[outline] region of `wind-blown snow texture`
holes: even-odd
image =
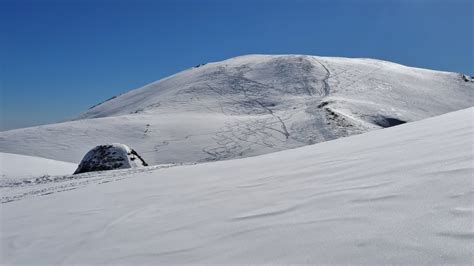
[[[0,153],[0,176],[3,182],[11,179],[17,181],[24,178],[40,177],[50,175],[65,175],[73,173],[77,166],[77,164],[36,157],[5,153]]]
[[[472,144],[474,107],[430,119],[300,148],[243,159],[176,167],[164,166],[90,173],[60,177],[40,183],[1,187],[4,202],[1,206],[1,264],[75,264],[100,265],[107,264],[238,263],[287,263],[398,264],[471,264],[473,255],[473,149]]]
[[[0,151],[58,159],[78,163],[86,152],[97,145],[115,142],[131,145],[149,164],[193,162],[245,157],[293,148],[360,133],[405,122],[414,121],[473,106],[474,84],[460,74],[419,69],[379,60],[338,58],[294,55],[248,55],[192,68],[138,89],[113,98],[92,108],[83,114],[75,121],[4,132],[0,132]]]

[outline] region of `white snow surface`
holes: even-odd
[[[2,182],[6,182],[6,180],[15,180],[27,178],[38,177],[49,175],[63,175],[72,174],[78,165],[73,163],[65,162],[42,158],[8,153],[0,153],[0,175]]]
[[[246,157],[268,153],[344,137],[377,129],[391,119],[395,119],[410,122],[473,106],[474,83],[461,74],[414,68],[380,60],[325,57],[298,55],[247,55],[191,68],[143,87],[118,96],[95,106],[81,115],[74,121],[16,130],[0,132],[0,151],[68,161],[78,163],[88,150],[98,145],[115,142],[131,145],[149,164],[199,162]]]
[[[473,217],[474,207],[473,166],[474,107],[437,117],[364,134],[256,157],[184,166],[159,166],[137,169],[118,170],[59,177],[35,183],[2,186],[1,223],[1,264],[62,265],[82,264],[89,265],[112,265],[208,263],[230,264],[247,263],[301,263],[320,264],[327,263],[379,265],[384,264],[471,264],[473,256]]]

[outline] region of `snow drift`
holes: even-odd
[[[7,180],[13,180],[36,177],[58,175],[67,175],[73,173],[77,164],[36,157],[5,153],[0,153],[0,174],[3,183]]]
[[[102,145],[97,146],[88,152],[84,157],[76,170],[74,174],[96,171],[133,168],[147,166],[147,164],[140,156],[137,152],[126,145],[117,143],[112,144]]]
[[[300,148],[244,159],[158,169],[152,167],[83,174],[48,183],[0,188],[4,199],[13,201],[1,205],[1,264],[95,264],[255,264],[383,264],[472,264],[473,226],[473,153],[472,144],[474,107],[430,119]],[[80,184],[83,177],[91,183]]]

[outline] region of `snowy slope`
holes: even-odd
[[[473,170],[474,107],[441,116],[400,126],[295,149],[244,159],[165,168],[151,167],[138,170],[120,170],[66,177],[48,183],[2,188],[2,195],[9,195],[13,201],[1,205],[1,222],[2,264],[80,264],[95,265],[112,264],[235,263],[275,263],[409,264],[471,264],[473,255]],[[82,178],[95,181],[87,184],[78,182]]]
[[[87,151],[97,145],[115,142],[131,145],[149,164],[191,162],[228,159],[251,156],[293,148],[365,132],[398,123],[414,121],[473,106],[474,83],[460,74],[413,68],[379,60],[339,58],[293,55],[248,55],[191,68],[151,84],[116,97],[95,106],[81,115],[75,121],[4,132],[0,132],[0,151],[38,156],[78,163]]]
[[[65,175],[73,173],[77,166],[77,164],[36,157],[5,153],[0,153],[0,176],[3,183],[7,180],[16,180],[24,178],[40,177],[47,175]]]

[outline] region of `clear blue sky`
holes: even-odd
[[[169,1],[81,1],[0,0],[0,49],[1,113],[0,130],[54,122],[72,118],[92,105],[112,96],[141,86],[197,64],[252,53],[278,54],[289,53],[354,57],[368,57],[388,60],[412,66],[466,73],[474,76],[473,53],[473,4],[471,0],[459,1],[450,0],[440,1],[358,1],[354,0],[338,1],[264,1],[220,0],[211,1],[185,0]]]

